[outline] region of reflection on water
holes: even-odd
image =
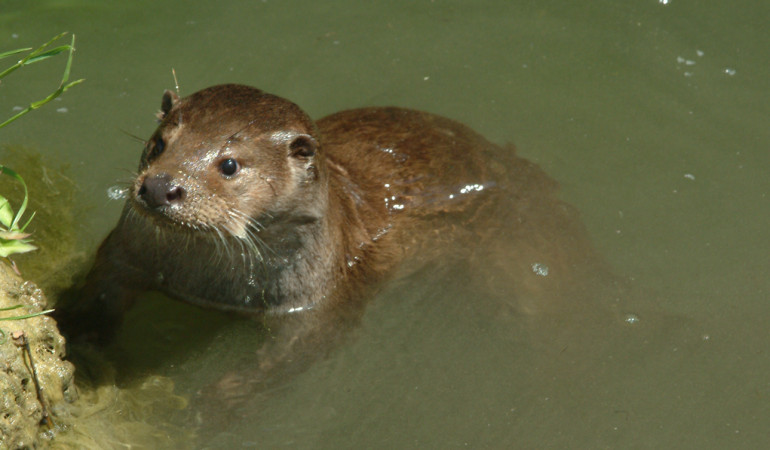
[[[135,168],[140,148],[119,131],[148,136],[160,92],[171,85],[170,67],[176,68],[184,92],[227,81],[253,84],[297,101],[315,117],[354,106],[393,104],[432,111],[461,120],[496,142],[514,141],[522,154],[540,163],[562,186],[563,195],[581,211],[595,244],[620,277],[620,290],[593,279],[580,296],[593,299],[596,308],[522,316],[506,307],[506,291],[481,296],[467,281],[467,266],[427,267],[413,277],[391,284],[371,302],[361,326],[331,356],[235,412],[242,418],[202,439],[216,446],[347,448],[528,447],[766,448],[770,390],[767,377],[768,251],[766,235],[770,130],[767,126],[770,68],[759,55],[767,54],[766,7],[755,2],[607,2],[583,3],[506,1],[307,5],[308,25],[296,27],[298,10],[277,2],[189,2],[182,11],[174,3],[134,2],[111,6],[78,1],[65,3],[11,1],[3,3],[0,26],[27,42],[41,42],[63,23],[79,34],[73,74],[88,81],[62,101],[68,113],[43,110],[3,133],[3,140],[68,157],[85,203],[99,211],[85,219],[83,248],[94,245],[116,221],[121,204],[104,200],[104,190]],[[153,376],[168,377],[174,384],[173,394],[190,399],[231,365],[246,364],[252,344],[265,337],[246,323],[148,297],[129,321],[132,331],[114,352],[120,388],[129,390]],[[157,410],[140,419],[160,428],[173,415],[176,427],[194,424],[180,411]],[[0,88],[0,106],[10,108],[37,95]],[[25,79],[31,89],[48,90],[51,81],[30,70]],[[139,315],[159,305],[171,321]],[[522,262],[534,277],[533,264],[555,267],[539,259]],[[0,36],[2,47],[19,47],[9,36]],[[483,251],[469,265],[483,268]]]

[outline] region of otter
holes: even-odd
[[[492,182],[478,150],[496,147],[462,124],[430,114],[398,108],[369,108],[341,112],[314,122],[294,103],[251,87],[230,84],[211,87],[182,99],[169,90],[162,95],[159,127],[147,142],[119,222],[100,247],[92,270],[87,278],[85,298],[93,298],[102,323],[111,330],[139,292],[152,289],[198,305],[239,312],[278,314],[330,308],[353,297],[388,273],[408,254],[417,218],[463,212]]]
[[[159,126],[146,143],[119,222],[102,244],[76,304],[63,313],[73,321],[76,335],[86,329],[109,339],[140,292],[152,290],[201,306],[280,321],[282,334],[261,354],[260,368],[276,368],[293,354],[315,352],[320,343],[333,341],[343,323],[359,316],[365,299],[388,277],[452,255],[482,268],[468,276],[483,286],[491,286],[524,313],[542,309],[541,299],[572,287],[571,281],[591,272],[596,259],[574,209],[557,198],[557,185],[534,164],[517,156],[512,146],[498,146],[459,122],[428,113],[394,107],[372,107],[338,112],[315,122],[293,102],[248,86],[229,84],[207,88],[183,98],[168,90],[162,97]]]

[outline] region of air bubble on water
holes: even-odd
[[[114,200],[121,200],[126,198],[128,193],[129,189],[118,186],[112,186],[107,189],[107,195],[109,199]]]
[[[639,316],[633,313],[626,313],[623,321],[630,325],[634,325],[639,324],[640,320]]]
[[[533,271],[536,275],[546,277],[549,273],[549,269],[547,265],[540,263],[533,263],[531,267]]]

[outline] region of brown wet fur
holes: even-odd
[[[363,301],[389,276],[408,273],[440,259],[467,261],[469,282],[496,296],[514,313],[550,313],[582,307],[584,280],[607,274],[603,264],[592,249],[575,210],[557,198],[557,185],[535,165],[515,155],[513,147],[495,145],[459,122],[423,112],[386,107],[345,110],[314,122],[293,103],[247,86],[225,85],[209,88],[182,99],[167,91],[163,98],[160,126],[148,142],[119,223],[103,243],[78,302],[63,317],[74,331],[110,336],[138,293],[151,289],[198,305],[263,317],[279,332],[260,351],[256,370],[223,378],[213,398],[222,403],[248,398],[252,390],[270,383],[273,372],[298,370],[328,350],[360,316]],[[240,169],[232,176],[222,173],[223,161],[235,159]]]

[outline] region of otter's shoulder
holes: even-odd
[[[320,119],[317,123],[324,151],[328,158],[354,172],[365,171],[364,178],[378,177],[383,180],[391,179],[397,183],[419,179],[428,185],[452,187],[472,183],[479,183],[488,177],[485,155],[496,152],[501,148],[463,124],[447,118],[425,112],[394,107],[372,107],[342,111]]]
[[[339,112],[317,121],[322,151],[330,162],[332,179],[353,197],[375,210],[387,213],[391,221],[407,217],[418,219],[436,215],[469,213],[487,200],[500,184],[502,174],[490,169],[490,155],[508,150],[495,145],[468,127],[453,120],[425,112],[393,107],[372,107]]]

